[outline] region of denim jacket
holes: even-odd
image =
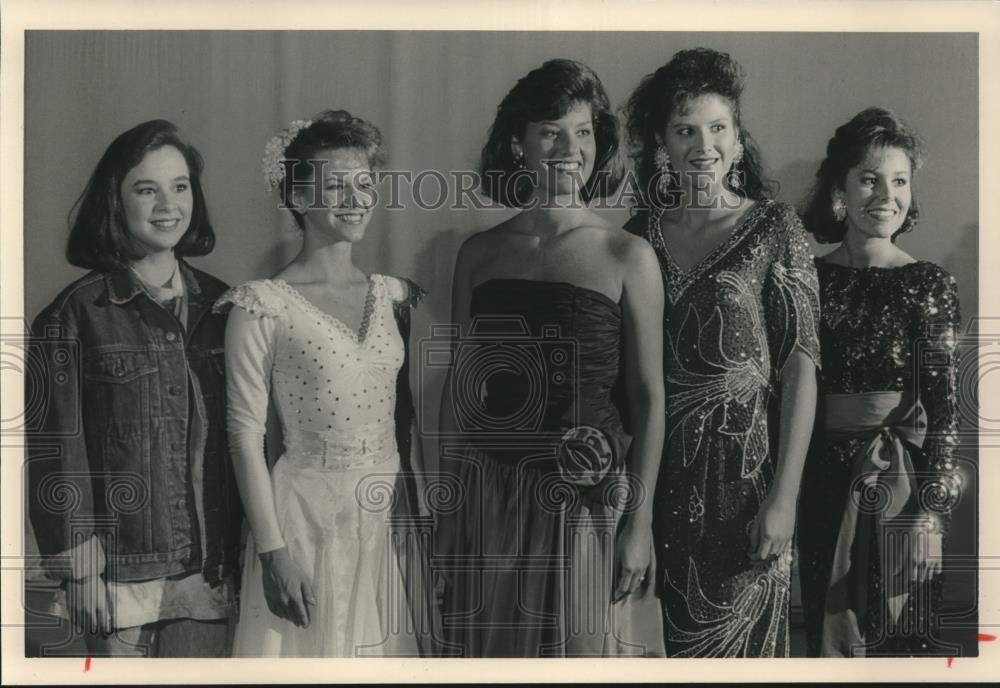
[[[179,261],[188,301],[187,330],[171,312],[154,302],[132,271],[92,272],[71,284],[37,317],[32,327],[26,380],[29,510],[44,567],[58,578],[85,576],[75,558],[96,539],[108,581],[139,581],[201,571],[211,583],[235,570],[243,514],[227,446],[224,354],[225,316],[211,311],[212,304],[227,289],[224,283]],[[206,443],[190,453],[189,438],[196,413]]]

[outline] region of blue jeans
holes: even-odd
[[[83,639],[91,656],[130,656],[164,658],[213,657],[218,658],[231,656],[235,618],[204,621],[189,619],[173,619],[159,621],[143,625],[119,629],[107,638],[86,634]]]

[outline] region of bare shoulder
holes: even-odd
[[[655,266],[657,262],[655,251],[648,241],[623,229],[611,228],[608,232],[608,243],[613,256],[621,262],[629,266]]]
[[[497,247],[503,238],[497,234],[500,226],[473,233],[465,238],[460,245],[457,258],[457,265],[468,265],[477,263],[486,255]]]

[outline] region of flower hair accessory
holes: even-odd
[[[264,177],[269,190],[277,188],[285,174],[285,150],[294,140],[302,129],[307,128],[312,124],[311,120],[294,120],[291,124],[269,140],[265,147],[264,155],[262,160]]]

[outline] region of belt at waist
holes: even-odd
[[[397,453],[395,430],[393,423],[384,422],[370,424],[342,430],[332,430],[324,432],[314,432],[297,430],[286,433],[284,442],[286,457],[295,463],[312,465],[335,470],[344,470],[375,465],[383,462]]]

